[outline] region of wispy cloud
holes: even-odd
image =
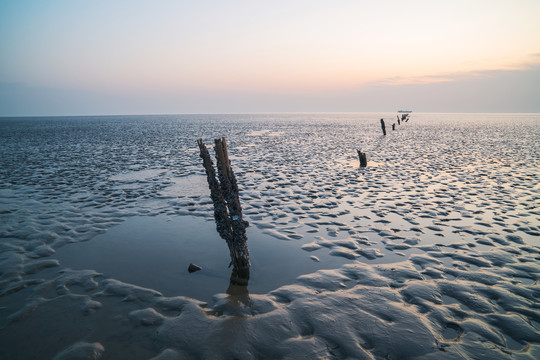
[[[479,78],[487,78],[492,77],[502,72],[519,71],[525,71],[537,68],[540,64],[540,53],[535,53],[530,55],[526,61],[518,63],[512,63],[494,68],[489,68],[482,70],[474,70],[451,72],[444,72],[433,74],[429,74],[413,76],[400,76],[390,77],[365,84],[369,86],[389,86],[429,84],[435,83],[454,82]]]

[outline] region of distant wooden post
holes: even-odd
[[[395,128],[395,123],[393,123],[392,125],[392,129],[394,132]]]
[[[367,165],[367,161],[366,154],[360,150],[357,150],[357,151],[359,158],[360,163],[360,167],[366,167]]]
[[[399,126],[400,124],[400,119],[399,115],[397,115],[397,120]]]
[[[200,153],[206,172],[212,200],[214,205],[214,215],[217,230],[220,236],[226,241],[229,248],[231,259],[231,265],[233,265],[233,276],[239,283],[246,282],[249,278],[249,270],[250,266],[249,253],[247,242],[246,228],[250,224],[243,220],[242,212],[239,198],[237,182],[231,167],[225,138],[215,140],[216,165],[218,172],[217,178],[209,152],[201,139],[197,140],[200,149]]]
[[[380,121],[381,123],[382,132],[383,130],[383,135],[386,136],[386,130],[384,121],[381,117]]]

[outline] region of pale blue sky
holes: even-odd
[[[0,1],[0,116],[114,114],[269,112],[294,111],[391,111],[406,107],[418,111],[463,112],[540,112],[540,43],[540,0],[370,1],[277,0],[272,2],[254,1],[59,1]]]

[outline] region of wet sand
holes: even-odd
[[[533,359],[540,357],[540,215],[538,204],[540,116],[521,114],[411,114],[411,120],[382,137],[377,120],[384,116],[391,123],[396,114],[263,114],[257,115],[67,118],[0,120],[0,358],[191,359],[309,358],[410,359],[508,358]],[[252,275],[247,287],[230,286],[227,247],[215,230],[212,206],[195,140],[201,137],[208,143],[221,135],[228,138],[231,161],[239,183],[252,260]],[[360,169],[355,149],[366,151],[369,166]],[[204,269],[189,275],[186,267],[193,261]]]

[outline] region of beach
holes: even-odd
[[[540,359],[540,184],[540,114],[441,114],[412,112],[409,121],[397,124],[396,113],[327,113],[0,118],[0,358],[5,359],[347,359]],[[217,234],[210,193],[196,140],[202,138],[208,145],[221,136],[227,139],[231,164],[238,182],[251,259],[251,275],[247,287],[230,283],[229,255],[225,241]],[[357,150],[367,153],[367,167],[360,167]],[[189,274],[189,263],[200,265],[202,270]],[[382,135],[379,118],[386,120],[387,136]]]

